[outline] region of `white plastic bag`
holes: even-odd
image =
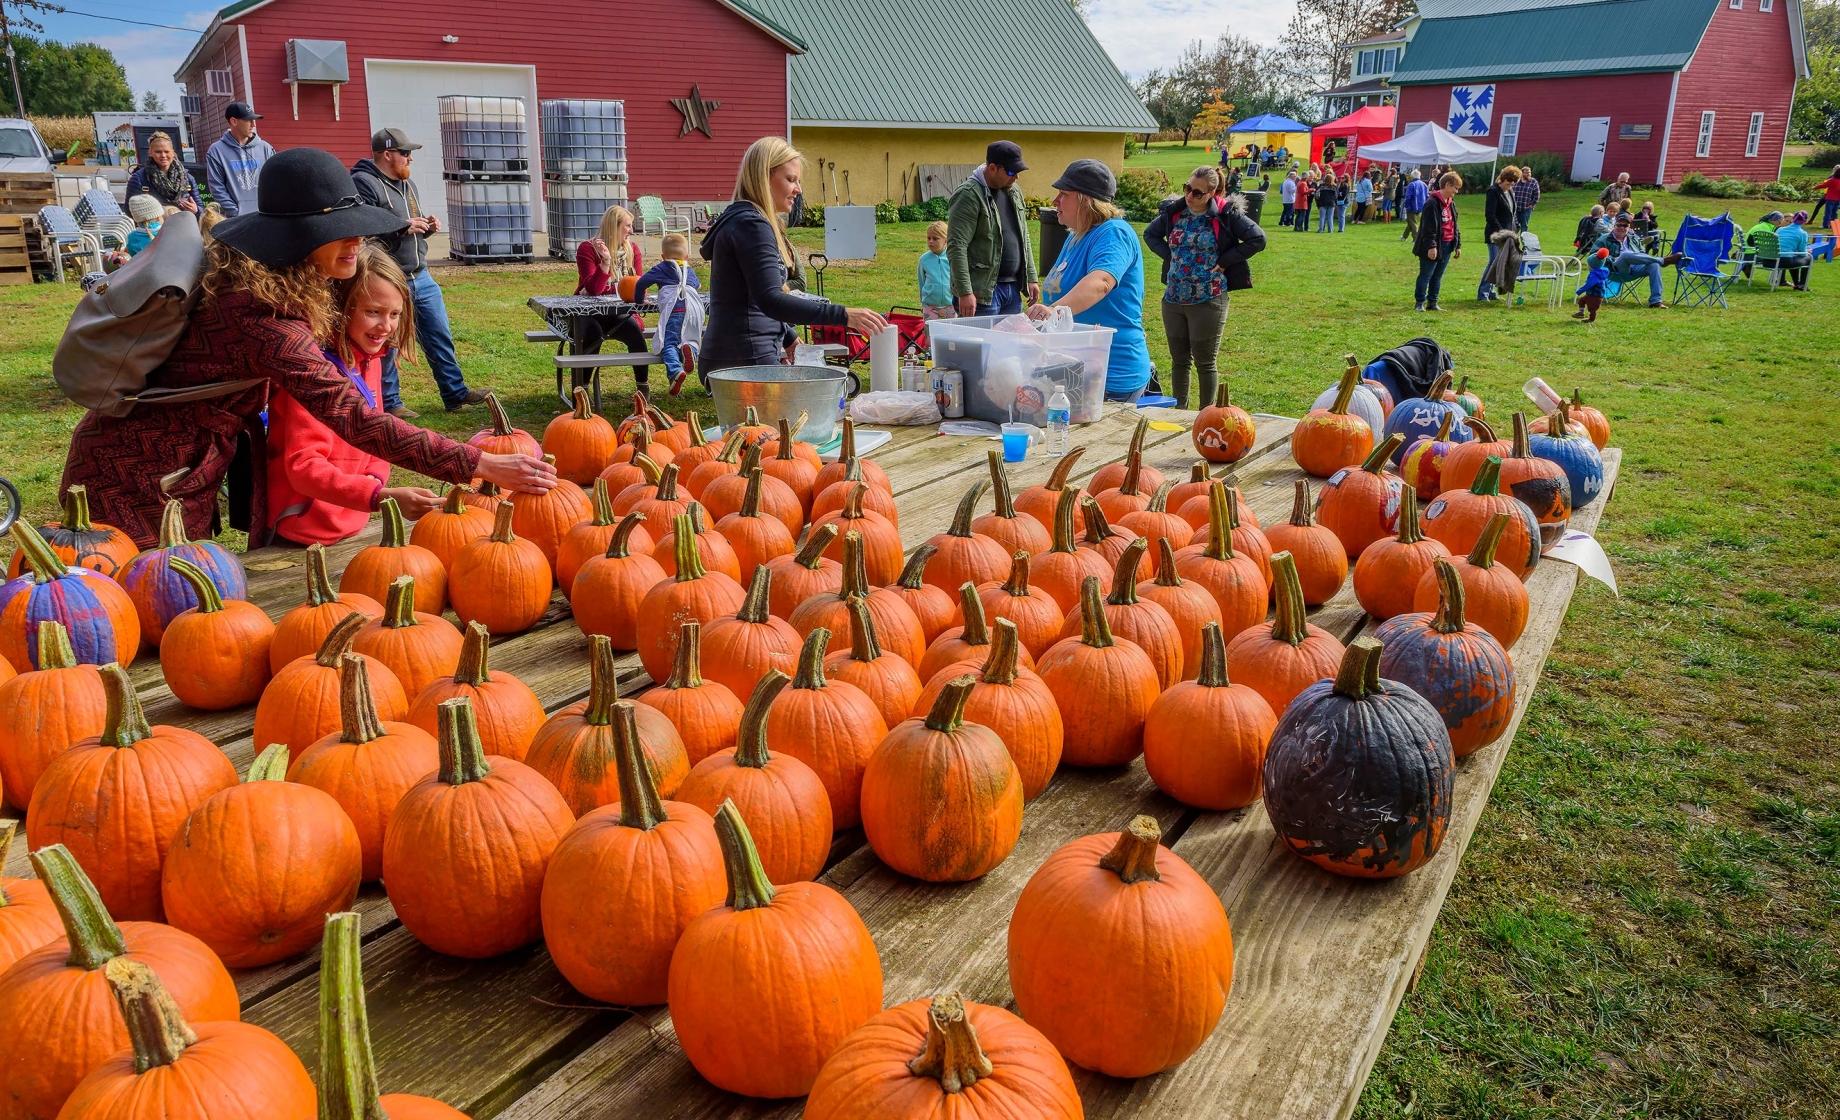
[[[1051,314],[1049,318],[1039,324],[1040,331],[1044,333],[1063,333],[1070,332],[1074,327],[1073,314],[1070,309],[1064,306],[1057,305],[1051,308]]]
[[[896,426],[918,426],[938,423],[942,418],[936,399],[929,393],[902,391],[872,392],[859,393],[849,404],[849,412],[856,423]]]
[[[991,330],[1014,334],[1024,335],[1032,337],[1037,333],[1037,329],[1033,321],[1023,314],[1014,314],[1000,319],[992,325]]]

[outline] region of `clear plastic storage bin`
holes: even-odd
[[[567,176],[578,175],[625,175],[627,171],[626,130],[623,100],[566,99],[541,101],[539,107],[543,155],[542,164],[545,175]]]
[[[526,182],[481,182],[449,180],[445,183],[452,255],[462,259],[485,258],[529,258],[533,242],[530,185]]]
[[[1011,419],[1046,427],[1046,404],[1057,385],[1065,388],[1071,401],[1071,421],[1077,425],[1100,420],[1114,328],[1077,325],[1071,332],[1023,334],[994,328],[1003,316],[931,320],[927,325],[935,366],[961,370],[964,376],[964,399],[966,416],[1000,423]]]
[[[593,239],[598,233],[602,216],[610,205],[628,205],[627,184],[623,181],[604,181],[584,182],[545,180],[547,226],[551,256],[572,260],[581,242]]]
[[[523,174],[529,173],[529,130],[523,99],[512,97],[448,95],[437,98],[444,169],[448,173]]]

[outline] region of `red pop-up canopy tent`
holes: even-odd
[[[1325,141],[1336,141],[1338,161],[1345,161],[1351,157],[1358,159],[1358,149],[1366,144],[1392,139],[1397,109],[1392,106],[1366,106],[1340,118],[1315,127],[1311,134],[1311,163],[1321,163]],[[1362,166],[1368,161],[1358,161]]]

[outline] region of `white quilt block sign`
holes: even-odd
[[[1495,101],[1495,84],[1473,86],[1457,86],[1452,88],[1447,127],[1449,131],[1459,136],[1489,136],[1491,129],[1492,113]]]

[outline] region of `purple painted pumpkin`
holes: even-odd
[[[1421,501],[1429,502],[1442,492],[1443,467],[1451,451],[1460,443],[1450,438],[1454,417],[1446,412],[1439,422],[1438,430],[1433,435],[1410,440],[1399,460],[1399,473],[1408,485],[1412,486]]]
[[[247,578],[240,564],[233,556],[212,541],[194,542],[187,540],[181,503],[170,500],[164,508],[158,548],[147,550],[131,560],[118,578],[133,602],[139,618],[143,640],[150,649],[159,645],[165,628],[179,613],[197,606],[197,596],[188,582],[170,569],[169,560],[180,557],[205,573],[225,600],[247,600]]]
[[[1450,387],[1450,374],[1441,374],[1425,397],[1399,401],[1385,422],[1384,434],[1400,434],[1405,440],[1398,455],[1401,459],[1414,442],[1422,438],[1444,438],[1452,443],[1467,443],[1476,437],[1467,422],[1467,415],[1457,403],[1442,399],[1442,394]],[[1437,437],[1446,416],[1452,423],[1446,436]]]
[[[139,551],[132,538],[119,528],[105,523],[92,521],[85,486],[73,485],[66,490],[61,501],[61,520],[36,527],[50,548],[68,564],[93,570],[117,579],[122,569]],[[24,555],[16,551],[7,568],[7,578],[18,577],[24,570]]]
[[[1463,757],[1500,738],[1512,717],[1515,695],[1515,676],[1511,660],[1498,641],[1483,628],[1465,620],[1464,584],[1449,559],[1439,558],[1432,567],[1440,592],[1439,610],[1398,615],[1379,626],[1374,636],[1384,647],[1378,668],[1382,677],[1408,686],[1431,704],[1443,718],[1456,757]]]
[[[23,559],[23,574],[0,585],[0,654],[21,674],[38,668],[38,622],[57,621],[66,629],[78,664],[132,663],[140,645],[139,617],[125,590],[111,578],[86,568],[70,567],[31,525],[18,521],[10,531]]]

